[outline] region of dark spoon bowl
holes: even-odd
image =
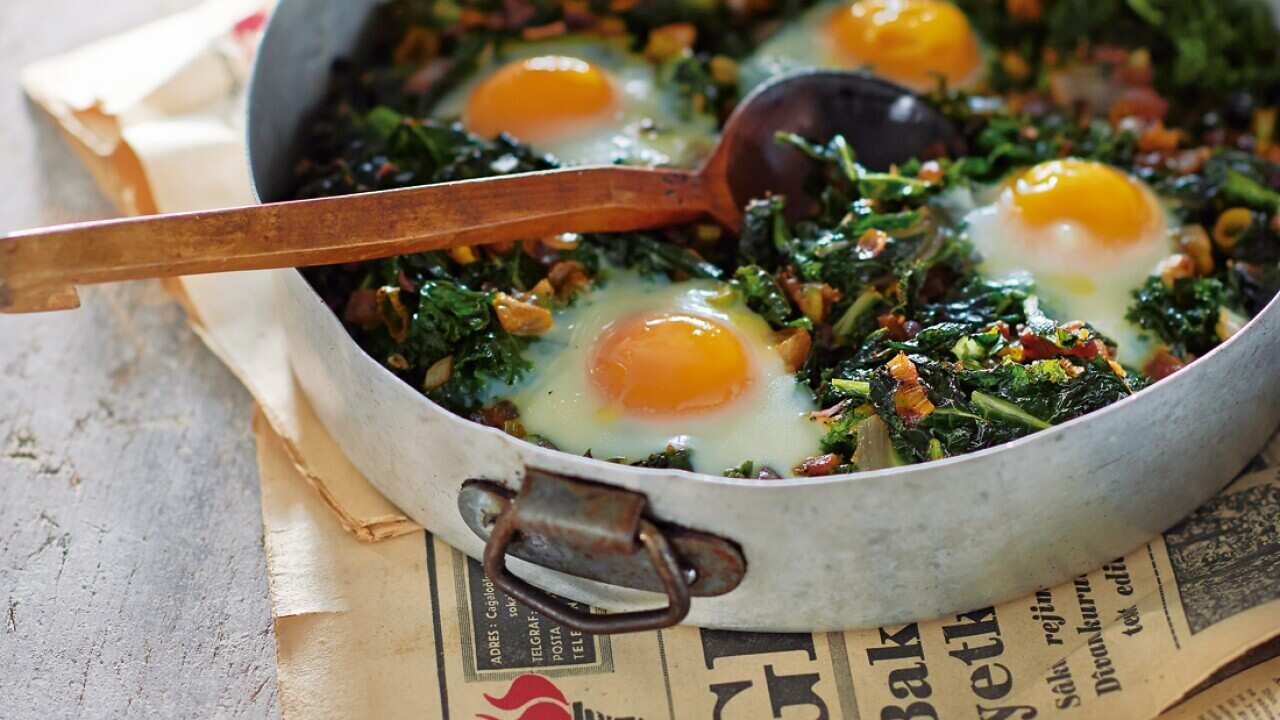
[[[966,155],[966,143],[957,128],[933,106],[902,86],[861,72],[813,70],[787,74],[760,85],[743,100],[726,124],[721,141],[708,166],[721,161],[736,207],[741,208],[753,199],[773,194],[787,197],[787,218],[794,220],[810,216],[817,210],[817,199],[810,194],[807,182],[817,163],[796,148],[775,141],[778,133],[791,133],[820,144],[842,134],[856,154],[856,161],[872,170],[884,170],[913,158]]]

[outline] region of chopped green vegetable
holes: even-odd
[[[739,267],[734,276],[734,285],[741,291],[749,307],[764,318],[776,329],[786,326],[794,312],[788,300],[772,274],[757,265]]]
[[[820,201],[814,216],[789,223],[785,196],[763,196],[746,205],[740,237],[706,225],[417,254],[303,272],[370,355],[445,407],[462,414],[491,408],[531,367],[525,352],[535,340],[504,331],[492,304],[499,291],[561,312],[587,287],[607,292],[611,270],[622,268],[672,281],[723,280],[773,329],[802,328],[807,357],[795,376],[817,399],[826,431],[815,473],[878,468],[948,457],[1003,443],[1104,407],[1146,386],[1146,377],[1115,364],[1111,343],[1086,323],[1041,308],[1031,278],[985,277],[965,232],[968,203],[1021,167],[1066,156],[1113,164],[1145,181],[1168,205],[1174,228],[1198,240],[1195,277],[1148,280],[1135,294],[1127,315],[1184,362],[1215,347],[1280,291],[1280,164],[1275,163],[1276,88],[1280,86],[1280,37],[1257,0],[1058,0],[1013,8],[1001,0],[959,0],[990,50],[987,79],[1004,97],[976,96],[941,86],[929,97],[963,132],[970,153],[967,157],[911,160],[884,171],[867,170],[845,137],[808,138],[782,133],[777,140],[818,160],[810,184]],[[559,162],[507,136],[487,141],[431,116],[437,101],[509,42],[521,42],[526,32],[605,25],[628,31],[638,52],[651,30],[679,22],[693,25],[694,47],[654,57],[657,88],[689,114],[726,116],[740,96],[736,65],[774,25],[818,4],[813,0],[745,4],[690,0],[637,3],[563,3],[556,0],[391,0],[383,5],[368,59],[335,68],[333,92],[300,138],[306,152],[297,167],[297,198],[310,198],[550,169]],[[691,469],[690,451],[673,447],[632,463],[648,467]],[[535,442],[510,402],[487,423]],[[770,477],[773,471],[751,462],[723,471],[728,477]],[[1214,226],[1226,212],[1239,231],[1215,238]]]
[[[970,397],[972,401],[987,417],[1022,425],[1034,430],[1050,428],[1051,424],[1034,416],[1012,403],[975,390]]]
[[[1211,278],[1184,278],[1176,280],[1171,289],[1156,276],[1147,280],[1142,287],[1133,292],[1134,301],[1129,307],[1126,317],[1152,333],[1180,356],[1188,353],[1203,354],[1221,342],[1215,330],[1221,308],[1227,307],[1229,293],[1219,280]]]

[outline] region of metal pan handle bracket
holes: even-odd
[[[565,626],[591,634],[613,634],[658,629],[679,624],[688,614],[692,595],[720,595],[736,587],[745,572],[745,561],[735,545],[721,538],[673,526],[662,526],[643,516],[647,498],[637,493],[530,469],[517,496],[490,481],[468,481],[459,497],[459,511],[475,533],[485,539],[484,570],[496,587],[532,609]],[[579,609],[513,575],[506,567],[507,554],[559,571],[612,584],[665,593],[668,600],[666,608],[615,614],[595,614]]]
[[[518,512],[510,509],[499,518],[485,547],[484,560],[485,572],[499,589],[534,610],[562,625],[591,634],[615,634],[660,629],[677,625],[686,617],[690,608],[690,594],[677,558],[663,534],[649,521],[641,521],[637,537],[648,554],[654,569],[663,580],[669,603],[666,608],[617,614],[600,615],[577,609],[518,578],[507,570],[505,564],[506,548],[518,529]]]

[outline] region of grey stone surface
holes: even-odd
[[[83,291],[84,308],[68,314],[0,318],[0,718],[271,717],[278,715],[273,642],[248,395],[187,328],[181,313],[152,282]],[[16,81],[20,66],[194,4],[194,0],[3,0],[0,4],[0,232],[44,224],[112,216],[113,210],[41,113],[24,99]]]

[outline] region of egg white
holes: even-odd
[[[785,369],[782,359],[770,345],[770,327],[723,284],[710,281],[671,283],[645,278],[632,271],[613,270],[606,284],[581,297],[574,306],[556,315],[554,328],[527,351],[535,368],[509,397],[520,410],[522,423],[531,432],[547,438],[561,450],[581,454],[590,451],[594,457],[641,459],[670,445],[690,449],[695,470],[715,474],[748,460],[766,464],[785,475],[799,461],[818,452],[824,429],[808,415],[817,408],[811,392]],[[611,323],[643,313],[686,313],[713,319],[736,333],[747,351],[756,374],[748,390],[725,407],[712,412],[681,417],[647,417],[620,415],[602,398],[589,377],[594,345]]]
[[[1086,227],[1069,221],[1042,227],[1030,226],[1023,221],[1001,183],[978,193],[978,205],[965,215],[966,234],[981,257],[978,273],[993,279],[1031,278],[1045,311],[1059,321],[1084,320],[1118,344],[1118,361],[1131,366],[1140,366],[1153,348],[1153,340],[1139,327],[1124,317],[1132,298],[1131,293],[1145,282],[1161,261],[1176,250],[1167,230],[1174,222],[1149,189],[1149,198],[1156,206],[1157,220],[1130,244],[1119,249],[1092,235]],[[960,204],[953,196],[952,204]]]
[[[508,43],[484,58],[476,72],[442,99],[432,113],[437,119],[453,121],[461,118],[472,93],[482,82],[508,63],[545,55],[556,55],[581,59],[608,73],[617,85],[620,103],[607,123],[580,130],[558,140],[536,144],[536,149],[571,165],[604,164],[623,164],[653,166],[692,166],[713,148],[717,132],[715,119],[706,113],[684,118],[673,90],[663,91],[659,86],[656,68],[644,58],[629,51],[625,40],[584,37],[566,37],[543,41]]]
[[[801,70],[818,69],[859,69],[860,65],[850,66],[845,56],[833,43],[827,29],[829,19],[833,13],[850,5],[850,0],[820,4],[810,9],[795,20],[786,24],[759,46],[741,65],[740,82],[744,93],[774,77]],[[983,77],[986,62],[980,62],[974,71],[960,81],[951,83],[951,87],[968,88],[975,86]],[[934,89],[931,82],[928,86],[910,88],[919,92],[926,92]],[[985,60],[987,50],[979,37],[979,52]]]

